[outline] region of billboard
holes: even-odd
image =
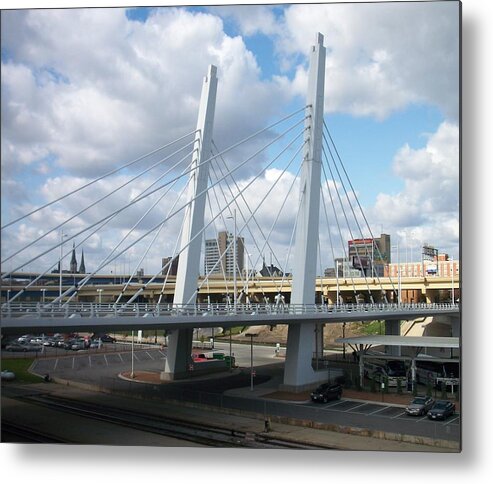
[[[352,264],[353,268],[360,270],[370,268],[371,265],[369,257],[360,256],[360,257],[356,256],[352,256]]]

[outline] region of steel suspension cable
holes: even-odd
[[[94,275],[98,272],[105,262],[131,234],[145,218],[156,206],[172,189],[178,180],[176,180],[147,210],[111,251],[93,272],[83,278],[83,279],[78,286],[72,286],[63,293],[61,297],[60,296],[51,302],[53,304],[62,300],[64,296],[65,296],[75,289],[76,290],[68,299],[65,304],[69,303],[77,293],[90,279]],[[181,193],[174,203],[176,204],[183,192],[184,188],[183,187]],[[135,268],[133,273],[130,277],[130,282],[135,273]],[[123,291],[128,287],[129,282],[128,281]],[[151,187],[157,182],[155,181],[150,185]],[[156,232],[159,233],[162,227]],[[139,263],[144,259],[142,257]],[[157,235],[154,236],[154,241]],[[143,191],[145,192],[149,187]],[[178,162],[179,164],[183,159]],[[165,177],[165,174],[161,175]],[[121,297],[121,293],[119,297]]]
[[[99,203],[103,201],[134,181],[150,171],[160,164],[194,143],[195,142],[191,142],[163,159],[160,160],[148,168],[124,183],[120,186],[97,200],[56,226],[43,234],[39,237],[22,248],[12,254],[2,261],[2,264],[6,262],[44,238],[53,232],[67,224],[69,222],[82,214]],[[177,165],[175,164],[168,172],[172,170]],[[188,156],[192,153],[190,153],[185,156]]]
[[[222,210],[223,211],[227,209],[234,202],[241,196],[241,193],[245,192],[261,174],[265,172],[268,168],[271,165],[286,151],[287,151],[298,138],[301,137],[306,130],[306,128],[287,146],[265,167],[253,178],[249,181],[247,185],[236,195],[233,198]],[[270,194],[272,190],[277,183],[286,171],[287,169],[286,167],[285,169],[278,178],[273,184],[243,226],[238,233],[239,235],[248,223],[254,216],[255,214]],[[301,150],[307,141],[305,141],[293,156],[290,162],[291,163]],[[215,263],[211,271],[217,266],[218,262]],[[189,304],[192,298],[186,303]],[[219,214],[215,216],[216,219],[219,215]],[[201,286],[196,290],[198,291]]]
[[[108,217],[97,222],[75,236],[74,237],[92,228],[96,227],[95,229],[74,247],[75,248],[80,246],[93,235],[99,230],[100,230],[112,220],[117,216],[120,211],[116,211]],[[26,290],[33,285],[42,277],[49,271],[55,267],[58,262],[56,262],[51,266],[46,271],[39,275],[19,292],[14,296],[9,300],[11,301],[15,300],[18,297]],[[135,201],[145,198],[145,193],[153,186],[162,178],[168,173],[166,172],[142,191],[134,200]],[[193,153],[193,151],[178,161],[171,169],[173,169],[179,164],[188,156]],[[67,253],[60,261],[60,267],[61,265],[61,261],[67,257],[68,257],[69,253]],[[173,185],[164,193],[169,193]],[[44,252],[46,253],[50,251]],[[99,226],[97,225],[102,224]]]
[[[197,169],[196,166],[190,170],[178,176],[148,193],[143,197],[135,199],[118,210],[107,216],[102,218],[97,222],[86,228],[74,235],[68,237],[67,242],[71,240],[117,213],[124,211],[125,209],[169,185],[177,179]],[[299,125],[304,122],[306,118],[304,118],[297,122],[261,148],[255,153],[232,170],[232,172],[236,171],[253,158],[283,137]],[[63,241],[49,249],[7,273],[1,275],[0,279],[4,279],[16,271],[55,249],[59,247],[63,244]],[[222,154],[228,151],[239,144],[238,142],[237,144],[222,151]],[[204,190],[193,199],[194,200],[207,191],[208,190]],[[210,162],[212,158],[203,161],[202,163]],[[182,206],[178,211],[184,210],[185,206]],[[279,121],[273,124],[278,124],[282,121]],[[147,236],[149,232],[143,235]],[[151,231],[155,230],[156,226]],[[248,138],[251,139],[253,135]],[[171,217],[175,215],[174,213]]]
[[[324,127],[329,137],[337,157],[346,177],[350,187],[353,193],[361,214],[370,234],[370,237],[374,240],[375,238],[372,231],[365,214],[362,208],[353,186],[350,178],[343,163],[336,146],[334,141],[327,126],[324,121]],[[378,273],[374,272],[377,278],[380,285],[385,298],[385,301],[388,302],[384,291],[383,290],[383,286],[380,280]],[[380,260],[384,260],[383,256],[377,244],[376,246],[377,252]],[[395,294],[395,287],[391,278],[389,274],[389,280]]]
[[[334,201],[330,187],[327,175],[324,164],[322,162],[322,169],[324,176],[325,181],[327,186],[332,208],[333,210],[334,216],[337,226],[341,244],[342,250],[343,248],[344,259],[348,261],[348,256],[342,234],[342,232]],[[351,271],[350,276],[352,284],[355,298],[357,294],[356,292],[354,280]],[[327,218],[326,208],[324,204],[325,213]],[[334,187],[336,183],[333,179]],[[327,223],[329,227],[328,217]],[[337,266],[335,271],[338,271]],[[343,267],[343,273],[344,271],[344,265]],[[326,156],[324,152],[322,153]]]
[[[321,183],[320,192],[321,190],[321,195],[322,205],[324,209],[329,238],[329,242],[331,250],[332,258],[332,259],[335,265],[336,263],[334,250],[334,246],[330,229],[326,207],[325,196],[324,198],[323,187]],[[337,300],[336,304],[339,305],[340,301],[339,300],[339,290],[337,289]],[[336,266],[336,274],[337,286],[338,288],[338,269]],[[320,244],[320,239],[319,242]]]
[[[237,166],[231,170],[231,173],[235,172],[256,156],[283,137],[288,133],[305,121],[305,118],[290,127],[278,136],[269,142]],[[185,207],[190,204],[196,199],[208,191],[212,187],[208,187],[198,194],[184,206],[171,215],[171,217],[180,211]],[[209,222],[201,231],[192,238],[188,245],[209,226],[213,222]],[[244,187],[244,189],[248,188],[265,169],[264,169]],[[128,303],[132,302],[145,289],[141,288],[131,299]],[[153,278],[147,284],[151,283],[157,276],[156,273]],[[269,163],[269,167],[277,158],[277,157]],[[137,243],[137,241],[127,248],[126,250]],[[227,205],[229,206],[239,195],[238,196]],[[215,184],[219,183],[223,180],[218,180]],[[180,250],[180,254],[185,248],[185,247]],[[218,217],[218,214],[214,219]],[[283,152],[287,149],[286,147]]]
[[[170,186],[167,191],[160,195],[160,196],[147,210],[125,235],[103,260],[103,261],[90,275],[86,276],[77,288],[69,288],[62,296],[66,295],[72,289],[77,289],[64,304],[68,304],[82,287],[88,282],[93,275],[97,273],[106,260],[107,260],[141,223],[145,218],[156,206],[172,189],[177,182],[176,180],[175,183]],[[150,248],[161,231],[164,225],[161,225],[156,232],[154,236],[138,262],[134,267],[133,271],[119,295],[115,304],[117,304],[128,287],[138,268],[141,263],[150,249]],[[187,186],[187,183],[182,188],[173,205],[170,211],[174,207],[182,195]],[[57,302],[56,298],[53,302]]]
[[[189,136],[193,135],[198,131],[195,130],[179,138],[148,153],[137,158],[130,162],[97,178],[78,188],[38,208],[8,223],[1,227],[2,230],[16,223],[33,214],[58,202],[82,190],[87,187],[132,165],[182,140]]]
[[[342,200],[339,192],[336,188],[336,191],[342,211],[350,234],[351,239],[354,240],[354,238],[346,212],[344,208]],[[358,259],[360,266],[362,269],[363,275],[369,296],[372,303],[373,303],[373,298],[371,292],[366,275],[364,272],[363,267],[360,256],[358,251],[356,249],[356,255]],[[334,177],[330,165],[327,165],[332,178],[334,181]],[[327,157],[324,151],[324,155],[327,161]]]
[[[274,253],[274,257],[278,266],[282,265],[278,259],[269,242],[267,238],[266,238],[262,229],[256,218],[253,218],[254,222],[262,237],[266,242],[271,252]],[[242,194],[242,200],[250,214],[252,212],[246,199]],[[255,238],[250,230],[250,234],[260,254],[261,252],[259,249],[257,242],[256,237]],[[227,179],[226,178],[226,183],[228,188],[231,196],[233,194],[232,190]],[[231,178],[235,186],[236,190],[240,190],[233,176]],[[226,169],[228,169],[225,161],[221,155],[220,159],[223,163]],[[240,210],[243,219],[245,218],[240,208]],[[223,173],[221,168],[218,164],[221,174]],[[269,267],[269,272],[272,278],[272,275]],[[214,143],[213,141],[213,146],[215,146]]]
[[[223,150],[220,154],[224,154],[259,135],[265,131],[274,127],[289,119],[305,109],[301,108],[264,128]],[[40,257],[62,245],[63,241],[54,246],[49,250],[41,254],[7,273],[3,274],[0,278],[1,280],[18,270]],[[299,124],[301,124],[306,119],[306,115],[302,120],[286,130],[279,136],[277,137],[270,143],[265,146],[254,155],[255,156],[286,134]],[[176,178],[171,180],[167,183],[159,187],[146,195],[149,196],[164,187],[172,183]],[[96,224],[93,225],[68,238],[67,241],[71,240],[92,227]],[[138,200],[134,200],[129,204],[125,205],[119,212],[123,211]],[[201,161],[201,163],[206,163],[211,161],[211,158]],[[98,224],[113,214],[111,214],[97,222]],[[189,172],[193,172],[198,167],[193,167]],[[245,163],[250,160],[245,160]]]

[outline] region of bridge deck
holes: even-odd
[[[459,316],[459,306],[455,304],[385,305],[356,305],[334,306],[321,305],[289,306],[257,305],[237,307],[235,312],[231,307],[205,305],[181,307],[149,305],[115,305],[76,304],[68,306],[44,308],[39,305],[18,304],[2,307],[2,334],[34,331],[41,332],[99,331],[106,332],[133,330],[176,329],[222,327],[308,323],[336,323],[358,321],[385,320],[410,320],[425,316],[444,315]]]

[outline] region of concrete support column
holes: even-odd
[[[316,335],[314,342],[314,353],[318,356],[319,360],[323,358],[323,352],[324,346],[323,342],[324,334],[324,324],[320,323],[316,323],[315,325],[315,329]]]
[[[434,303],[438,295],[438,290],[432,289],[427,288],[425,292],[426,302],[427,304],[431,304]]]
[[[385,320],[385,335],[393,335],[400,336],[400,328],[401,320]],[[401,346],[386,346],[385,352],[394,356],[401,356]]]
[[[314,371],[312,367],[312,357],[315,323],[289,324],[284,373],[284,380],[280,388],[285,391],[291,391],[298,392],[310,388],[313,383],[317,382],[319,378]]]
[[[166,361],[165,371],[161,373],[161,380],[165,381],[169,381],[186,378],[188,376],[192,362],[191,354],[192,350],[193,329],[187,329],[183,330],[173,330],[168,335],[168,349]]]
[[[452,328],[451,333],[452,333],[452,337],[456,337],[460,338],[461,336],[461,331],[460,316],[456,315],[458,316],[451,316],[451,323]]]

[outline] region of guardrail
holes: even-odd
[[[1,317],[58,318],[109,317],[133,316],[137,318],[171,316],[178,317],[199,316],[206,317],[210,316],[261,315],[297,314],[334,313],[407,311],[412,312],[422,310],[442,310],[447,311],[459,309],[459,304],[443,303],[428,304],[424,303],[396,304],[346,304],[342,305],[314,304],[303,305],[258,303],[233,305],[220,303],[188,305],[137,303],[128,304],[94,303],[49,304],[24,302],[8,303],[1,305]]]

